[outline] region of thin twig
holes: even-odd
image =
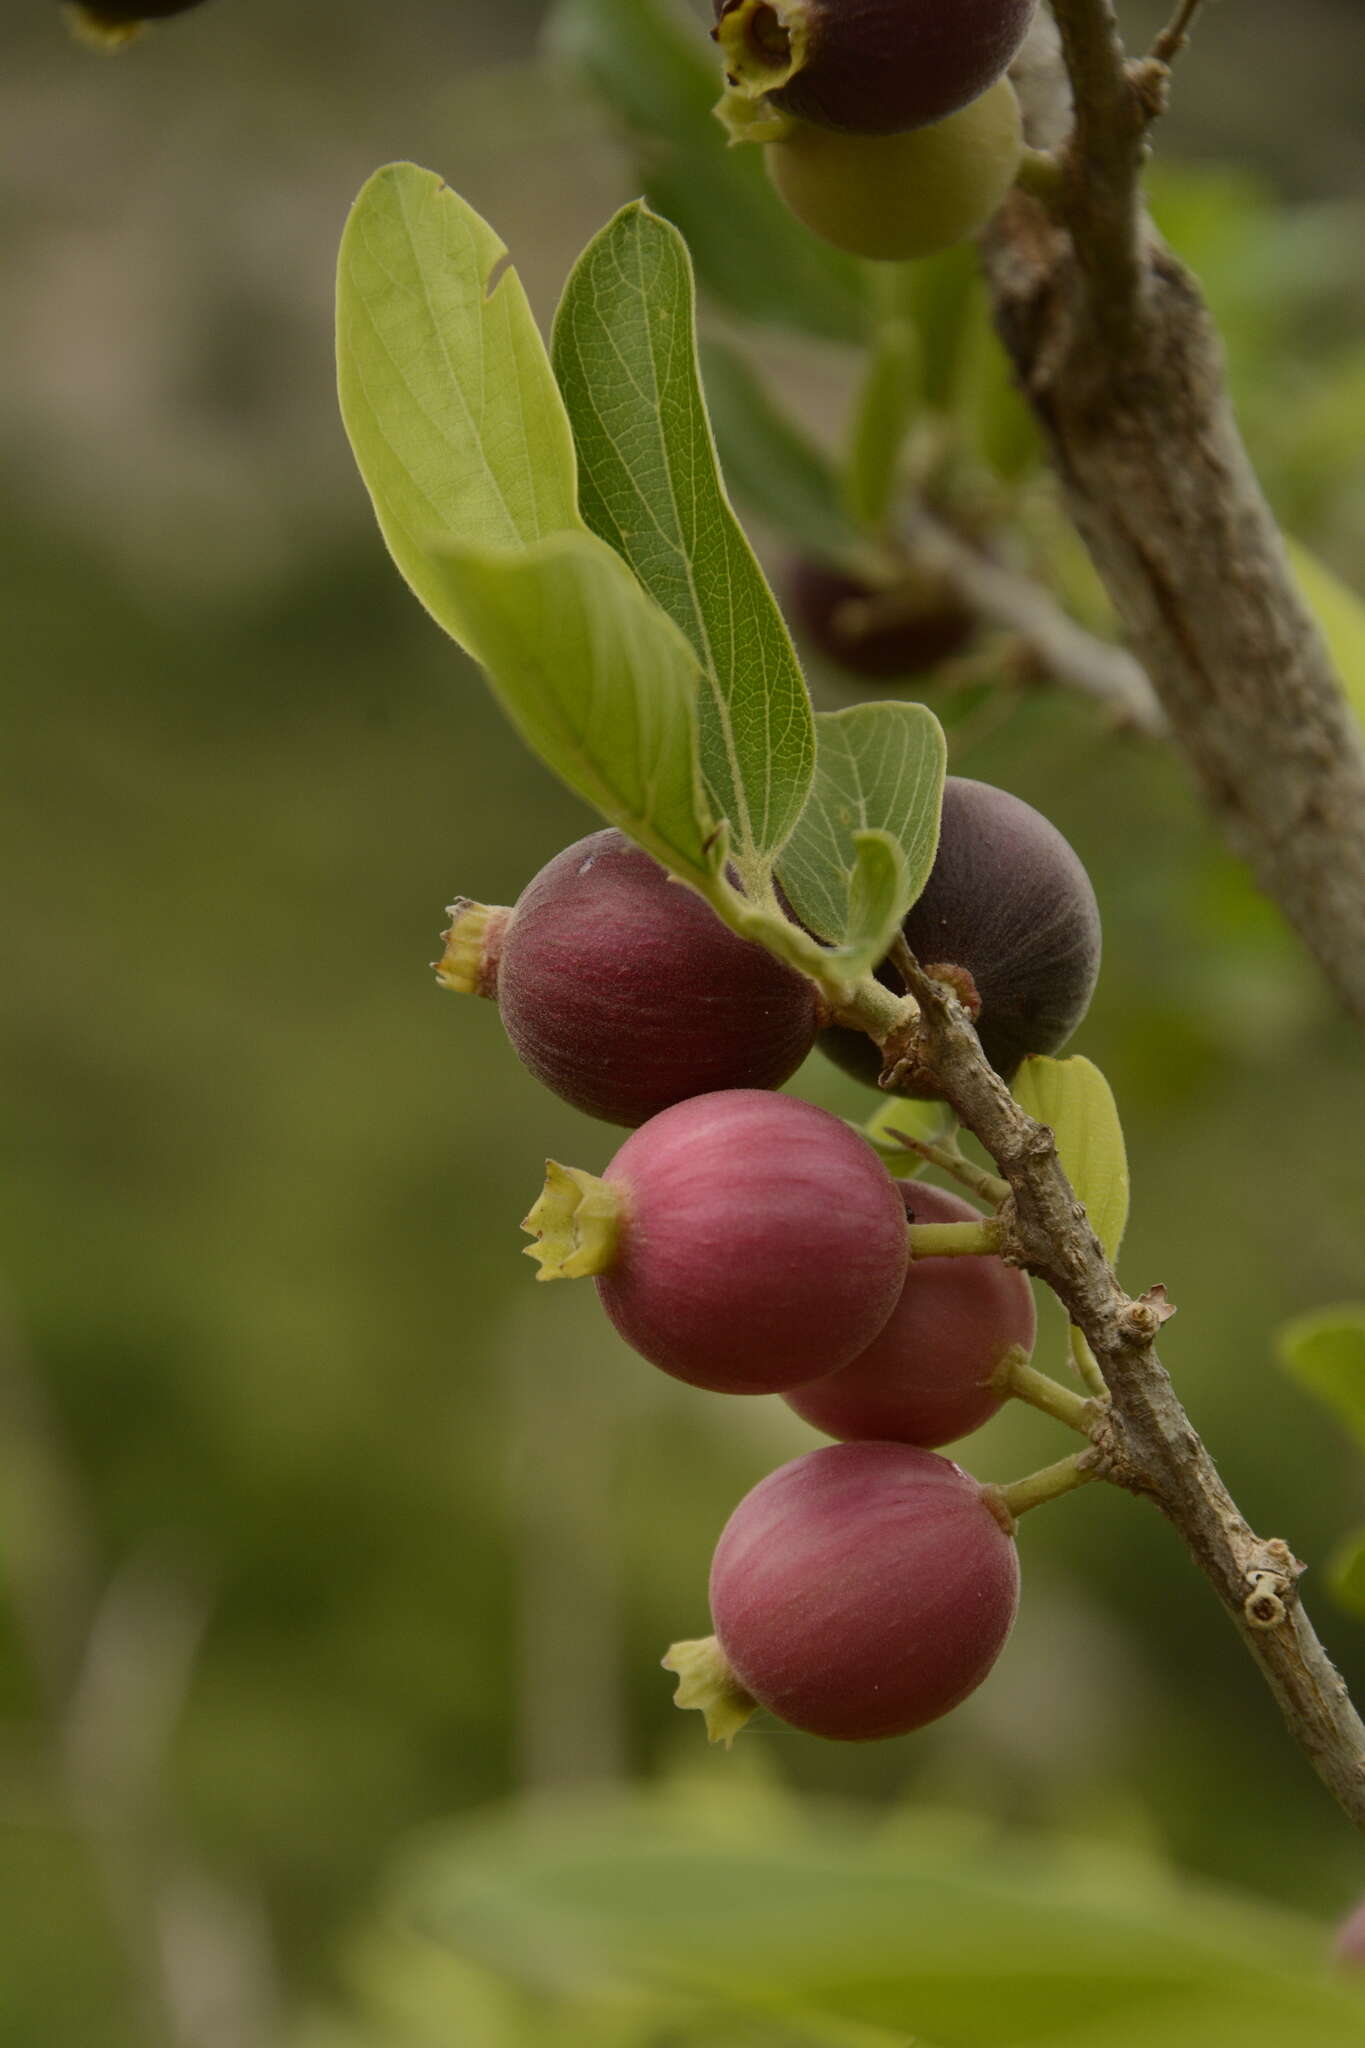
[[[1255,1535],[1237,1508],[1171,1386],[1157,1354],[1156,1336],[1171,1310],[1161,1289],[1135,1300],[1124,1293],[1063,1171],[1051,1131],[1027,1116],[986,1061],[966,1013],[950,989],[926,975],[907,952],[897,961],[920,1012],[916,1042],[906,1056],[931,1072],[953,1109],[996,1161],[1013,1192],[1002,1214],[1010,1233],[1007,1255],[1046,1282],[1058,1296],[1099,1363],[1110,1397],[1092,1428],[1093,1470],[1155,1503],[1172,1523],[1217,1593],[1276,1700],[1287,1727],[1350,1819],[1365,1829],[1365,1727],[1298,1600],[1297,1581],[1302,1568],[1284,1543]]]
[[[1203,0],[1182,0],[1172,19],[1154,40],[1149,55],[1153,62],[1167,66],[1178,56],[1187,44],[1193,23],[1203,4]]]
[[[1041,585],[988,559],[926,513],[914,512],[907,522],[903,535],[912,560],[940,578],[980,617],[1015,634],[1052,678],[1105,704],[1121,724],[1153,737],[1167,733],[1167,722],[1141,665],[1125,649],[1098,638],[1072,620]]]

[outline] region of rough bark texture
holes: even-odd
[[[960,1119],[990,1152],[1012,1191],[1001,1212],[1007,1234],[1005,1254],[1049,1284],[1090,1344],[1112,1398],[1098,1410],[1090,1455],[1100,1475],[1152,1500],[1172,1523],[1217,1593],[1265,1679],[1291,1732],[1348,1817],[1365,1829],[1365,1726],[1296,1596],[1301,1567],[1285,1543],[1256,1536],[1239,1511],[1181,1405],[1157,1354],[1156,1338],[1172,1310],[1160,1288],[1135,1301],[1124,1293],[1060,1165],[1051,1131],[1029,1119],[985,1060],[965,1012],[949,988],[928,978],[903,951],[897,961],[921,1013],[906,1038],[906,1055],[930,1068]]]
[[[1194,280],[1157,238],[1141,210],[1138,183],[1146,130],[1165,99],[1166,65],[1125,61],[1109,0],[1053,0],[1077,109],[1050,206],[1020,191],[1001,212],[984,252],[999,328],[1043,432],[1072,513],[1175,734],[1230,842],[1301,935],[1351,1013],[1365,1023],[1365,747],[1313,621],[1297,591],[1281,539],[1248,460],[1226,395],[1219,343]],[[1057,118],[1045,47],[1020,84],[1044,109],[1034,139],[1048,140]]]

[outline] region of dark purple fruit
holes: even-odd
[[[1035,10],[1035,0],[715,0],[716,34],[731,82],[739,91],[810,123],[865,134],[890,135],[939,122],[980,97],[1004,74],[1021,45]]]
[[[522,1061],[548,1088],[587,1113],[616,1124],[638,1126],[676,1102],[720,1090],[777,1088],[795,1071],[814,1044],[820,1006],[814,987],[762,947],[731,934],[705,903],[617,830],[607,828],[567,848],[533,879],[510,914],[466,904],[457,912],[442,978],[450,987],[496,996],[507,1033]],[[455,950],[463,957],[453,970],[446,966]]]
[[[83,22],[97,32],[103,29],[117,30],[135,26],[145,21],[164,19],[186,12],[201,4],[204,0],[80,0],[73,10]]]
[[[993,1255],[912,1259],[897,1307],[867,1350],[839,1370],[784,1395],[790,1406],[813,1426],[839,1439],[901,1442],[931,1449],[965,1436],[989,1420],[1009,1396],[990,1383],[1006,1354],[1016,1347],[1026,1356],[1032,1351],[1036,1326],[1032,1292],[1025,1274]],[[909,1220],[923,1224],[980,1221],[978,1212],[953,1193],[915,1181],[899,1183]]]
[[[653,1364],[692,1385],[734,1393],[779,1392],[844,1364],[869,1344],[895,1307],[906,1272],[909,1238],[901,1193],[867,1143],[844,1121],[797,1098],[757,1091],[731,1091],[693,1098],[664,1112],[627,1139],[600,1179],[552,1167],[547,1192],[525,1226],[543,1241],[534,1251],[546,1278],[596,1273],[602,1303],[621,1336]]]
[[[1098,974],[1102,941],[1098,908],[1087,874],[1066,840],[1037,810],[1002,789],[951,775],[945,783],[940,844],[927,887],[902,926],[910,949],[925,968],[953,967],[967,971],[981,1002],[975,1025],[987,1060],[1007,1079],[1030,1054],[1053,1054],[1063,1046],[1086,1014]],[[877,1047],[862,1033],[833,1025],[820,1034],[821,1048],[844,1070],[876,1087],[881,1064]],[[902,993],[900,978],[884,963],[877,978]]]
[[[878,590],[828,563],[805,557],[795,564],[787,585],[791,614],[800,631],[829,662],[852,676],[877,682],[922,674],[961,652],[974,634],[974,614],[939,587],[905,592],[905,604],[892,607],[889,592]]]
[[[1007,1515],[989,1491],[956,1465],[928,1451],[892,1443],[855,1443],[824,1447],[778,1469],[749,1493],[731,1516],[715,1552],[710,1581],[711,1610],[719,1643],[739,1685],[778,1717],[801,1730],[836,1740],[864,1741],[907,1733],[943,1716],[985,1679],[1008,1635],[1017,1607],[1020,1569]]]

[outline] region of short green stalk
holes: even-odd
[[[1005,1226],[1000,1218],[985,1218],[975,1222],[910,1224],[908,1231],[912,1259],[993,1254],[1001,1249],[1005,1241]]]
[[[1079,1376],[1096,1397],[1108,1397],[1108,1388],[1103,1373],[1086,1338],[1081,1330],[1073,1325],[1070,1331],[1070,1339],[1072,1358]]]
[[[998,1208],[1010,1195],[1009,1183],[968,1160],[955,1143],[941,1144],[919,1138],[898,1130],[884,1121],[878,1137],[893,1137],[899,1146],[914,1153],[949,1175],[993,1207]]]
[[[1098,1410],[1094,1401],[1080,1395],[1033,1367],[1021,1347],[1013,1345],[1006,1353],[992,1378],[992,1384],[1002,1391],[1029,1404],[1082,1434],[1088,1435]]]
[[[1049,1502],[1094,1480],[1099,1476],[1087,1461],[1090,1452],[1079,1452],[1015,1482],[997,1489],[999,1497],[1011,1516],[1016,1518],[1031,1509]]]

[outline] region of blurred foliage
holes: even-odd
[[[1121,1850],[1120,1876],[1081,1882],[1093,1925],[1177,1927],[1216,1972],[1256,1947],[1252,2000],[1206,2013],[1205,2040],[1277,2019],[1282,2040],[1332,2041],[1340,2001],[1307,1985],[1304,1930],[1192,1891],[1144,1922],[1160,1864],[1327,1917],[1360,1891],[1357,1846],[1294,1752],[1200,1579],[1155,1515],[1098,1486],[1029,1519],[1022,1620],[991,1684],[949,1720],[904,1744],[827,1748],[758,1721],[731,1758],[697,1752],[656,1662],[665,1643],[703,1625],[710,1543],[742,1490],[814,1439],[780,1402],[720,1402],[641,1369],[583,1300],[531,1287],[517,1229],[547,1150],[600,1168],[617,1141],[541,1093],[510,1057],[490,1006],[449,1003],[426,972],[451,893],[503,900],[589,820],[522,752],[473,673],[418,613],[385,559],[346,453],[330,384],[330,277],[345,206],[374,164],[400,154],[434,164],[506,233],[543,319],[576,252],[638,180],[593,106],[535,58],[536,6],[408,5],[269,9],[223,0],[106,65],[67,44],[47,12],[12,28],[0,113],[13,149],[0,188],[12,315],[0,337],[0,503],[8,970],[0,990],[3,1276],[14,1310],[0,1369],[5,1610],[0,1625],[0,2048],[148,2048],[127,1884],[108,1885],[100,1813],[45,1714],[32,1625],[78,1553],[113,1594],[135,1577],[195,1588],[204,1630],[180,1697],[135,1719],[154,1796],[130,1872],[171,1892],[155,1938],[243,2042],[338,2048],[520,2043],[879,2048],[886,2030],[835,2010],[800,2019],[671,1977],[664,1995],[610,1950],[616,1936],[710,1941],[678,1847],[707,1812],[731,1817],[725,1865],[747,1896],[849,1882],[842,1819],[745,1790],[748,1756],[791,1793],[885,1813],[957,1808],[967,1869],[1002,1825]],[[1357,1042],[1276,917],[1218,845],[1176,760],[1109,733],[1080,701],[1023,688],[949,699],[953,767],[1005,783],[1051,815],[1086,858],[1106,919],[1105,977],[1077,1049],[1100,1064],[1122,1107],[1134,1187],[1123,1272],[1135,1290],[1162,1280],[1182,1310],[1163,1347],[1192,1413],[1249,1512],[1310,1562],[1309,1592],[1362,1505],[1360,1458],[1317,1405],[1271,1365],[1282,1319],[1360,1294],[1364,1089]],[[1351,584],[1365,559],[1365,265],[1341,93],[1360,13],[1317,0],[1289,39],[1302,97],[1285,121],[1281,7],[1211,10],[1176,97],[1186,141],[1240,136],[1234,170],[1157,167],[1162,225],[1210,286],[1253,452],[1292,532]],[[915,280],[925,407],[953,415],[1075,610],[1106,616],[1035,458],[961,265]],[[819,337],[740,342],[814,441],[833,447],[855,398],[851,300],[821,274]],[[644,1780],[672,1805],[463,1827],[391,1893],[381,1875],[412,1830],[518,1792]],[[962,1453],[985,1478],[1010,1477],[1056,1454],[1041,1417],[1006,1414]],[[588,1828],[612,1840],[624,1920],[559,1911]],[[132,1688],[170,1605],[151,1602],[102,1681]],[[815,1060],[795,1085],[848,1115],[876,1105]],[[1351,1682],[1365,1685],[1365,1637],[1314,1603]],[[1162,2008],[1080,2042],[1180,2038]],[[461,1893],[456,1935],[434,1944],[412,1906]],[[731,264],[758,291],[770,249],[761,214]],[[1041,1362],[1063,1364],[1066,1331],[1045,1304]]]

